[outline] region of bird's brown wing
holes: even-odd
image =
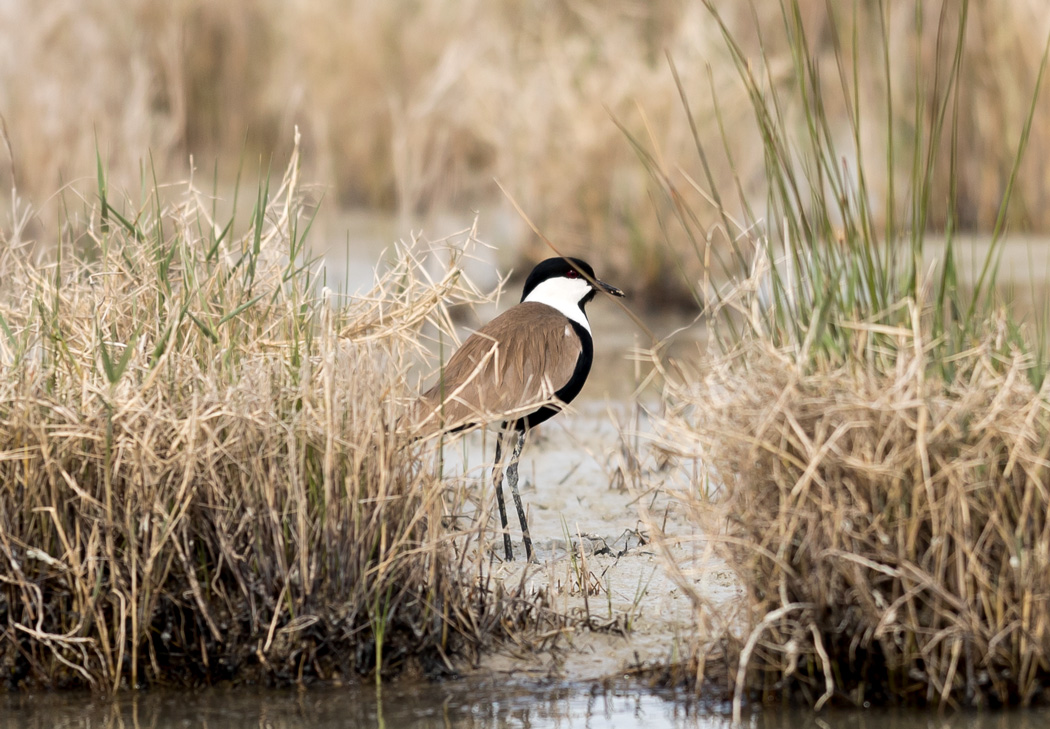
[[[580,339],[566,316],[550,306],[534,302],[525,302],[510,309],[470,336],[448,361],[438,382],[422,396],[416,417],[426,432],[491,422],[527,414],[551,399],[571,378],[582,350]]]

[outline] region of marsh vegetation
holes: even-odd
[[[562,252],[603,260],[602,273],[645,300],[703,308],[699,349],[655,349],[631,382],[648,392],[652,429],[618,422],[621,440],[588,490],[616,489],[644,521],[624,543],[662,551],[666,576],[690,602],[697,638],[668,646],[664,664],[632,667],[719,696],[809,703],[987,705],[1038,703],[1050,678],[1047,311],[1042,301],[1023,319],[1004,297],[997,271],[1003,233],[1020,229],[1047,234],[1045,47],[1042,4],[761,2],[645,5],[429,3],[408,14],[400,5],[317,1],[255,6],[135,3],[136,36],[102,3],[53,3],[19,47],[26,58],[51,59],[54,38],[64,38],[101,69],[89,97],[111,99],[118,67],[133,70],[126,103],[92,135],[71,108],[95,108],[64,95],[37,136],[26,132],[42,98],[7,78],[5,116],[11,193],[0,241],[0,661],[8,685],[89,686],[99,692],[144,685],[257,681],[274,684],[448,674],[500,641],[525,655],[578,629],[625,634],[644,609],[642,583],[614,608],[608,555],[596,556],[575,519],[557,517],[563,544],[548,536],[546,569],[496,574],[485,491],[445,469],[447,451],[408,439],[397,419],[459,337],[449,307],[489,305],[498,294],[473,285],[462,267],[476,227],[441,249],[438,274],[412,245],[395,248],[370,291],[347,297],[309,261],[316,191],[301,181],[323,179],[332,204],[384,208],[407,230],[431,212],[458,206],[509,210],[488,182],[494,174]],[[258,153],[288,163],[282,179],[221,184]],[[963,272],[959,231],[986,231],[992,242],[973,271]],[[509,231],[501,261],[543,256],[521,227]],[[217,161],[208,187],[184,160],[238,148],[241,162]],[[711,565],[729,571],[745,600],[712,599]],[[286,123],[303,116],[305,160]],[[17,26],[20,4],[0,6],[2,27]],[[94,31],[72,38],[73,18]],[[118,146],[115,129],[136,132]]]
[[[747,588],[748,604],[735,616],[709,608],[683,569],[679,584],[690,590],[703,634],[688,672],[697,686],[720,686],[733,700],[737,716],[747,695],[798,700],[819,707],[831,701],[981,706],[1044,701],[1050,656],[1046,599],[1050,546],[1047,456],[1050,414],[1046,398],[1046,303],[1026,322],[1013,314],[997,283],[999,247],[1037,108],[1045,57],[1031,89],[1028,113],[1016,119],[1014,163],[1004,185],[988,251],[970,286],[962,286],[954,232],[962,223],[954,198],[937,194],[938,176],[961,182],[963,109],[970,4],[944,11],[932,29],[916,25],[910,40],[890,39],[888,21],[865,34],[856,14],[837,27],[835,75],[813,61],[812,39],[799,3],[782,2],[782,41],[793,47],[790,89],[776,86],[769,58],[753,67],[728,25],[721,25],[760,130],[770,189],[762,217],[749,210],[738,219],[724,206],[721,233],[734,241],[726,264],[739,272],[730,284],[712,284],[708,320],[715,346],[708,357],[663,366],[667,387],[660,448],[703,464],[689,487],[677,493],[709,538],[707,549],[725,559]],[[915,71],[912,87],[927,103],[910,106],[919,135],[894,135],[891,104],[863,93],[861,59],[882,49],[885,99],[893,98],[892,43],[921,43],[935,34],[942,73]],[[881,155],[866,154],[871,114],[887,114]],[[926,244],[930,221],[943,214],[948,242],[931,256]],[[647,165],[669,199],[678,190],[673,177],[646,154]],[[686,207],[678,218],[708,254],[712,243]],[[848,138],[836,135],[828,109],[842,106],[850,122]],[[872,189],[872,168],[883,166],[888,186]],[[912,164],[906,177],[894,174],[900,159]],[[711,143],[696,138],[702,156]]]
[[[436,674],[453,671],[452,658],[515,626],[526,630],[532,608],[490,588],[474,562],[463,564],[471,534],[440,528],[450,504],[433,458],[395,426],[408,397],[407,370],[420,349],[422,324],[439,333],[451,326],[446,305],[484,300],[455,265],[434,282],[406,250],[368,293],[347,303],[320,284],[303,251],[310,220],[302,218],[297,154],[282,179],[258,190],[247,230],[215,217],[208,196],[188,184],[172,197],[153,186],[137,201],[110,193],[101,164],[96,197],[71,210],[54,255],[41,263],[26,255],[18,227],[7,234],[0,264],[5,287],[0,312],[2,391],[0,410],[0,554],[4,567],[0,587],[0,661],[8,685],[89,686],[98,691],[157,684],[194,685],[225,681],[306,682],[405,672]]]
[[[55,0],[42,9],[18,1],[0,4],[4,56],[0,56],[0,107],[14,154],[13,165],[0,164],[0,189],[8,190],[13,177],[23,195],[41,206],[61,185],[93,179],[95,147],[100,148],[114,189],[138,190],[143,169],[155,169],[162,183],[186,178],[191,158],[199,177],[231,180],[284,168],[291,152],[293,124],[303,132],[304,179],[329,211],[348,207],[387,211],[399,219],[394,240],[421,226],[434,238],[451,232],[436,214],[480,210],[483,239],[500,248],[503,269],[548,256],[491,181],[497,178],[564,253],[603,262],[603,276],[631,284],[634,301],[689,302],[690,282],[702,277],[706,261],[697,258],[687,232],[674,223],[672,203],[650,197],[647,176],[616,123],[646,140],[668,169],[702,185],[679,184],[678,195],[706,226],[720,219],[704,195],[721,190],[730,209],[739,210],[736,196],[760,209],[768,187],[763,140],[752,120],[752,107],[718,25],[702,3],[559,0],[554,2],[430,0],[424,3],[321,0],[156,3],[151,0]],[[926,134],[952,57],[938,31],[941,16],[958,17],[959,2],[849,3],[804,0],[796,5],[808,41],[806,62],[821,71],[816,89],[837,89],[842,58],[856,98],[864,101],[859,138],[851,129],[849,99],[824,93],[828,132],[875,199],[899,196],[915,162],[908,154],[885,157],[885,141],[892,132],[899,146]],[[988,232],[996,221],[1000,196],[1012,170],[1019,120],[1025,117],[1048,29],[1042,0],[993,0],[969,5],[953,126],[966,151],[952,169],[944,163],[928,169],[929,227],[942,231],[948,223],[948,200],[958,226]],[[796,84],[793,44],[785,34],[779,0],[715,4],[739,48],[751,62],[769,61],[763,84],[783,95]],[[1036,124],[1008,218],[1013,227],[1050,233],[1044,164],[1050,150],[1050,126]],[[800,132],[807,121],[799,106],[787,103],[776,112]],[[683,116],[669,55],[692,104],[692,118]],[[874,222],[894,228],[895,210],[872,209]],[[33,225],[52,226],[60,217],[49,209]],[[709,153],[703,162],[696,155],[693,127]],[[1050,111],[1050,97],[1038,98],[1039,119]],[[706,183],[705,165],[719,183],[713,191]],[[342,245],[345,231],[332,231]]]

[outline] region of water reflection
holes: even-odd
[[[822,729],[1041,729],[1050,725],[1050,710],[1044,709],[998,711],[939,712],[935,709],[929,710],[861,709],[857,710],[837,709],[816,714],[808,711],[793,710],[787,711],[769,710],[752,716],[747,723],[748,729],[799,729],[803,727],[818,727]]]
[[[112,702],[77,694],[32,695],[0,697],[0,729],[100,729],[172,729],[176,727],[278,729],[353,727],[379,727],[383,729],[482,729],[524,726],[531,729],[585,726],[595,729],[629,727],[729,728],[725,715],[699,709],[683,700],[675,701],[642,691],[616,690],[577,686],[537,687],[476,682],[435,685],[387,686],[381,691],[366,687],[297,691],[247,690],[212,690],[194,693],[146,693],[123,696]]]
[[[563,685],[543,687],[476,681],[441,684],[392,685],[379,691],[371,687],[332,688],[299,692],[243,689],[190,692],[153,692],[120,696],[115,702],[69,693],[0,696],[0,729],[40,729],[56,727],[72,729],[170,729],[188,727],[235,729],[287,729],[351,727],[379,727],[383,729],[467,729],[587,727],[593,729],[628,727],[702,729],[730,729],[725,706],[698,704],[684,697],[622,688],[605,690],[599,686]],[[1050,724],[1050,710],[972,713],[948,713],[863,710],[814,713],[773,708],[752,715],[745,720],[747,729],[944,729],[1042,729]]]

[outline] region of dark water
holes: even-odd
[[[400,686],[335,688],[303,691],[245,690],[211,690],[194,693],[144,693],[122,696],[113,701],[92,698],[86,695],[54,694],[0,697],[0,729],[103,728],[121,729],[195,727],[299,729],[303,728],[374,727],[391,729],[537,727],[729,727],[726,718],[687,709],[685,702],[675,702],[646,692],[591,689],[582,685],[542,688],[486,683]]]
[[[67,693],[0,696],[0,729],[74,728],[79,729],[171,729],[188,727],[275,729],[374,727],[381,729],[448,729],[520,727],[524,729],[583,727],[598,729],[637,727],[651,728],[730,729],[727,705],[698,704],[685,696],[623,688],[612,689],[578,684],[543,687],[489,681],[395,686],[334,688],[304,691],[282,691],[242,689],[126,694],[112,700]],[[1050,726],[1050,710],[972,713],[902,712],[867,710],[821,712],[769,709],[745,717],[744,726],[750,729],[800,729],[807,726],[829,729],[1038,729]]]

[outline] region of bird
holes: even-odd
[[[596,278],[592,266],[579,258],[553,257],[538,263],[525,280],[520,302],[478,329],[456,350],[444,366],[436,384],[421,395],[416,407],[416,419],[420,434],[459,431],[503,420],[497,439],[492,478],[495,486],[507,561],[514,559],[503,492],[503,439],[513,433],[516,437],[506,471],[522,532],[527,561],[532,561],[533,547],[518,488],[518,463],[529,431],[557,414],[581,392],[593,362],[593,336],[585,308],[599,292],[623,298],[623,291]]]

